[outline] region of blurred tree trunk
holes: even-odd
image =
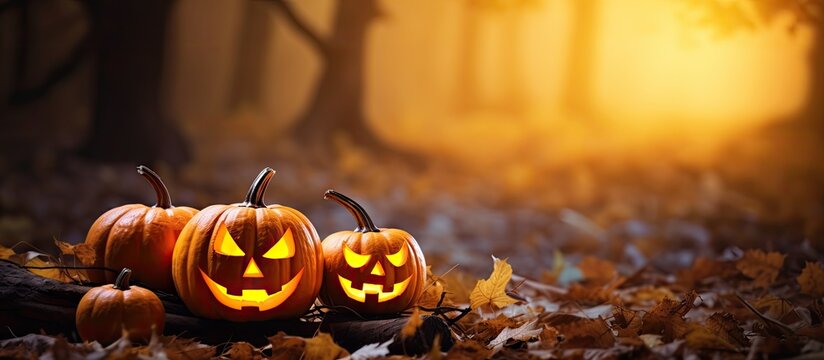
[[[258,106],[262,101],[264,73],[267,66],[266,55],[270,45],[272,30],[272,15],[265,10],[268,4],[261,2],[249,1],[245,3],[239,50],[239,57],[234,70],[234,80],[231,105],[236,108],[244,106]]]
[[[174,2],[163,0],[92,0],[88,4],[92,20],[92,35],[96,58],[95,68],[96,84],[93,116],[90,135],[80,152],[85,156],[98,161],[118,161],[153,164],[159,162],[180,165],[189,160],[189,150],[185,140],[177,126],[162,114],[160,101],[167,23]]]
[[[325,66],[307,111],[295,125],[294,130],[300,141],[319,141],[322,149],[331,144],[338,135],[348,138],[349,142],[369,148],[383,149],[388,147],[376,135],[369,125],[363,111],[365,79],[364,64],[365,49],[368,30],[373,21],[380,16],[377,0],[342,0],[338,2],[331,36],[326,42],[323,58]]]
[[[598,36],[600,29],[599,17],[600,13],[601,0],[574,0],[573,5],[573,21],[568,53],[563,100],[562,105],[566,111],[574,115],[587,116],[592,110],[591,102],[593,62],[596,54],[596,47],[598,43]]]

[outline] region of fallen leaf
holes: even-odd
[[[683,338],[689,331],[688,325],[684,317],[692,308],[697,295],[694,291],[688,293],[680,303],[670,298],[665,299],[646,313],[642,319],[641,334],[648,334],[661,335],[664,342],[667,343],[677,339]]]
[[[389,345],[394,341],[391,339],[383,343],[375,343],[366,345],[357,350],[350,355],[347,359],[356,360],[362,360],[386,356],[389,352]]]
[[[489,358],[492,354],[492,350],[488,349],[485,345],[472,340],[467,340],[458,342],[449,350],[446,356],[447,359],[456,360],[469,360]]]
[[[505,328],[510,327],[510,328],[519,326],[520,322],[514,319],[499,313],[495,318],[482,320],[476,323],[470,330],[474,335],[473,339],[483,343],[487,343],[501,332]]]
[[[303,359],[308,360],[333,360],[349,356],[349,353],[344,349],[336,344],[331,336],[326,333],[318,333],[315,337],[305,340],[306,345]]]
[[[566,349],[575,348],[599,348],[603,349],[612,347],[615,343],[614,335],[604,319],[600,317],[593,319],[582,318],[577,321],[557,326],[558,331],[563,335],[564,339],[560,344],[561,347]]]
[[[806,262],[806,264],[800,275],[797,277],[797,281],[801,288],[801,292],[816,298],[824,297],[824,271],[820,262]]]
[[[475,287],[470,294],[470,305],[472,309],[477,309],[488,306],[494,309],[499,309],[518,302],[506,294],[506,286],[510,280],[512,275],[512,267],[507,263],[506,259],[501,260],[493,256],[494,264],[493,270],[488,279],[484,280],[478,280]]]
[[[419,310],[416,306],[412,313],[409,317],[406,323],[400,332],[401,339],[405,340],[405,339],[410,337],[414,337],[418,329],[422,325],[423,321]]]
[[[764,295],[752,302],[753,306],[764,313],[765,315],[779,320],[793,311],[794,306],[787,300],[776,296],[770,293]]]
[[[236,342],[228,349],[222,355],[232,359],[262,359],[263,355],[253,346],[246,342]]]
[[[577,267],[580,269],[585,279],[594,284],[604,285],[610,282],[619,275],[618,274],[613,263],[609,261],[600,259],[592,256],[586,256],[579,262]]]
[[[437,307],[442,295],[445,291],[445,287],[444,280],[431,272],[431,266],[427,266],[427,284],[424,288],[424,290],[417,302],[417,306],[420,306],[428,308],[432,308]],[[448,306],[453,305],[444,298],[444,303],[439,305]]]
[[[741,259],[736,262],[736,268],[746,276],[754,280],[756,286],[766,288],[774,283],[783,265],[784,261],[786,255],[776,252],[771,252],[767,253],[762,250],[748,250]]]
[[[13,249],[0,245],[0,259],[10,259],[15,253]]]
[[[543,331],[543,329],[537,327],[537,320],[533,320],[526,323],[517,328],[505,328],[500,332],[496,338],[489,342],[488,347],[492,348],[494,353],[498,351],[510,340],[522,341],[526,342],[539,336]]]
[[[557,328],[550,326],[545,325],[540,335],[541,342],[539,347],[543,349],[549,349],[557,347],[561,339],[561,334]]]
[[[78,244],[74,245],[63,241],[55,240],[55,244],[63,255],[70,255],[75,257],[80,263],[88,266],[94,264],[96,258],[96,254],[93,248],[89,244],[83,243]]]
[[[298,337],[286,335],[284,332],[278,332],[277,334],[268,338],[271,348],[272,354],[270,359],[285,360],[299,358],[303,355],[306,347],[306,343],[305,339]]]
[[[636,312],[621,306],[616,306],[613,311],[613,324],[615,325],[619,337],[634,337],[639,336],[642,324],[642,317]]]

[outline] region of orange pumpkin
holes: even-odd
[[[179,295],[191,312],[202,317],[235,321],[249,321],[296,317],[307,311],[317,297],[322,281],[323,259],[319,237],[311,222],[297,210],[281,205],[266,206],[263,201],[263,195],[274,173],[272,169],[266,168],[256,178],[247,194],[245,202],[231,205],[212,205],[199,212],[182,231],[175,248],[173,262],[173,278]]]
[[[135,280],[139,280],[148,287],[170,292],[174,290],[171,274],[172,255],[177,237],[185,225],[198,210],[188,207],[174,207],[167,189],[158,175],[145,166],[138,166],[137,170],[140,175],[144,176],[154,189],[157,195],[157,204],[151,207],[141,204],[130,204],[111,209],[98,218],[88,231],[85,242],[93,247],[95,254],[94,262],[86,265],[118,269],[127,267],[136,270]],[[99,283],[111,283],[116,275],[99,270],[89,271],[90,280]]]
[[[152,291],[139,287],[129,285],[129,279],[133,271],[127,268],[122,270],[113,284],[92,288],[81,299],[76,310],[76,326],[79,334],[85,341],[97,341],[104,345],[112,343],[120,338],[125,330],[130,340],[138,342],[146,342],[150,340],[153,331],[160,335],[163,331],[165,318],[164,308],[160,300]]]
[[[363,208],[353,200],[333,190],[328,190],[323,198],[334,200],[346,208],[356,219],[358,226],[354,231],[341,231],[330,235],[322,241],[325,261],[324,283],[320,296],[322,303],[332,306],[345,306],[362,314],[383,314],[400,312],[414,305],[423,290],[426,279],[426,265],[424,257],[415,239],[407,232],[399,229],[377,228]]]

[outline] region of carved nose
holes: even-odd
[[[250,261],[245,271],[244,272],[243,277],[252,278],[258,278],[263,277],[263,275],[261,271],[254,261],[254,259],[250,259]]]
[[[379,261],[378,261],[369,274],[382,276],[385,275],[385,274],[384,270]]]

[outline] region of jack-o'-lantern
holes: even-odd
[[[319,297],[324,304],[332,306],[345,306],[362,314],[384,314],[400,312],[414,305],[423,290],[426,278],[426,266],[424,257],[415,239],[407,232],[399,229],[377,228],[363,207],[350,198],[333,190],[328,190],[323,198],[333,200],[345,207],[356,219],[358,226],[352,231],[341,231],[328,236],[322,243],[325,256],[324,285]]]
[[[103,214],[93,223],[86,236],[85,243],[90,245],[95,253],[94,262],[86,265],[97,267],[106,267],[114,269],[129,268],[135,271],[135,279],[151,288],[167,291],[174,291],[171,273],[172,255],[176,240],[182,229],[198,210],[188,207],[173,207],[168,189],[158,175],[146,166],[138,166],[137,170],[153,187],[157,196],[157,204],[151,207],[141,204],[129,204],[112,209]],[[114,281],[117,274],[105,272],[101,270],[88,270],[90,281],[101,283],[110,283]]]
[[[251,186],[243,203],[228,205],[213,205],[204,209],[191,220],[182,231],[175,247],[172,270],[175,285],[180,297],[192,313],[207,318],[235,321],[252,321],[296,317],[307,311],[317,297],[322,281],[323,257],[319,237],[311,222],[299,211],[285,206],[264,204],[263,195],[275,171],[267,167],[260,173]]]

